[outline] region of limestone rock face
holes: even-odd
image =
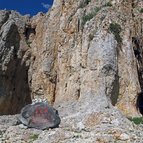
[[[136,57],[134,49],[133,37],[141,37],[142,33],[142,21],[141,23],[142,15],[138,9],[141,9],[142,1],[137,1],[139,2],[129,0],[125,2],[121,1],[109,1],[108,3],[104,1],[77,1],[79,2],[71,1],[61,1],[55,0],[53,6],[46,15],[40,15],[37,19],[33,17],[33,23],[37,23],[36,30],[36,35],[31,45],[32,47],[32,52],[34,53],[35,59],[30,71],[32,76],[31,81],[32,97],[42,97],[47,98],[50,103],[54,103],[55,106],[63,106],[63,108],[71,104],[76,104],[74,111],[79,107],[84,108],[89,105],[93,108],[109,107],[116,106],[127,116],[135,116],[140,115],[135,108],[137,93],[140,92],[142,87],[139,72],[142,66],[141,65]]]
[[[13,11],[0,11],[1,45],[1,73],[6,76],[1,76],[2,80],[1,87],[1,98],[8,97],[10,98],[15,97],[20,101],[20,105],[24,106],[25,100],[29,102],[30,98],[37,98],[35,97],[45,98],[52,104],[56,106],[64,106],[68,103],[77,104],[80,106],[90,105],[90,102],[100,104],[100,107],[117,106],[125,115],[132,116],[138,115],[135,104],[137,93],[141,91],[142,85],[142,80],[141,76],[142,64],[135,53],[135,48],[142,50],[141,44],[142,42],[142,12],[141,14],[142,1],[137,1],[139,2],[129,0],[125,2],[112,0],[107,2],[105,1],[65,1],[55,0],[53,5],[47,14],[40,13],[32,18],[28,16],[21,16],[17,13]],[[131,39],[138,38],[140,47]],[[6,75],[9,74],[14,75],[14,79],[10,79]],[[22,72],[21,76],[16,79],[15,75]],[[138,56],[142,58],[141,51]],[[18,91],[12,91],[18,89]]]
[[[119,140],[130,142],[139,142],[140,135],[136,131],[141,128],[134,128],[134,125],[124,116],[138,116],[142,115],[136,110],[136,102],[137,94],[143,89],[143,78],[142,74],[143,68],[143,57],[142,53],[143,37],[143,23],[142,21],[143,17],[142,10],[143,4],[142,0],[115,0],[111,0],[107,1],[103,0],[98,1],[96,0],[55,0],[53,5],[47,14],[40,13],[30,19],[29,16],[21,16],[17,13],[13,11],[0,11],[0,18],[0,79],[0,112],[1,114],[18,112],[20,108],[30,101],[31,98],[46,98],[59,112],[61,119],[61,129],[55,129],[51,134],[41,134],[37,142],[41,142],[43,135],[46,142],[52,142],[51,138],[57,139],[57,141],[68,142],[113,142]],[[103,133],[107,135],[115,134],[107,138],[102,138],[101,135]],[[74,135],[77,130],[82,133],[79,135]],[[70,132],[65,134],[67,128]],[[75,136],[79,138],[72,141]],[[89,136],[87,132],[91,132]],[[131,134],[130,130],[134,131]]]

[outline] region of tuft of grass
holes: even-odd
[[[131,118],[132,117],[128,118],[128,119],[136,124],[136,125],[143,124],[143,117],[135,117]]]
[[[141,14],[142,12],[143,14],[143,8],[142,8],[139,10]]]
[[[111,2],[107,2],[104,6],[103,4],[103,7],[112,7],[112,6]]]
[[[27,43],[28,47],[32,47],[29,45],[33,42],[26,40],[26,45]]]
[[[68,19],[68,22],[71,22],[72,21],[72,17],[71,15]]]
[[[95,7],[94,10],[86,15],[85,14],[82,18],[82,25],[83,27],[86,23],[88,21],[94,17],[94,15],[95,17],[97,13],[104,7],[110,7],[113,5],[109,2],[106,3],[106,4],[101,7]],[[90,3],[89,2],[89,0],[86,0],[86,4]]]
[[[97,7],[94,9],[94,10],[86,15],[85,14],[82,18],[82,26],[84,26],[85,25],[87,21],[91,20],[95,15],[96,17],[96,15],[99,11],[101,8]]]
[[[30,138],[32,141],[37,140],[39,135],[37,134],[32,134],[30,137]]]
[[[116,23],[111,23],[109,27],[109,30],[114,34],[115,38],[119,45],[120,44],[122,43],[122,38],[120,36],[121,30],[122,30],[120,25]]]
[[[91,33],[89,35],[89,40],[92,41],[94,37],[94,35],[95,34]]]
[[[91,0],[83,0],[79,6],[79,8],[83,8],[91,2]]]

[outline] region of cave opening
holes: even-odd
[[[15,114],[20,113],[21,109],[26,105],[30,103],[31,103],[31,93],[30,86],[28,80],[28,75],[29,65],[23,60],[23,56],[18,56],[18,53],[20,49],[20,43],[21,37],[19,33],[18,28],[16,24],[12,23],[9,28],[8,30],[9,30],[5,40],[0,46],[0,50],[1,49],[6,52],[0,53],[1,66],[0,67],[0,115],[11,115]],[[26,58],[30,58],[30,56]],[[1,59],[3,58],[4,60]]]
[[[0,76],[0,111],[0,115],[12,115],[20,113],[21,109],[26,105],[32,103],[30,85],[29,87],[28,78],[28,71],[29,67],[24,63],[22,65],[21,60],[22,59],[13,59],[15,60],[11,60],[8,66],[8,68],[6,72],[1,75]]]
[[[36,33],[36,32],[35,28],[32,28],[31,25],[28,25],[25,30],[25,33],[24,34],[26,38],[26,40],[29,40],[31,36],[31,35],[35,35]]]
[[[136,103],[136,107],[139,112],[143,115],[143,91],[139,93],[137,97]]]

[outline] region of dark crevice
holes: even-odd
[[[36,27],[32,28],[34,27],[31,27],[31,25],[26,25],[24,34],[25,36],[26,44],[27,44],[29,48],[31,48],[31,44],[33,41],[36,34],[36,29],[35,31]]]
[[[112,85],[113,85],[113,88],[111,92],[111,97],[110,97],[112,105],[115,106],[117,102],[119,94],[119,79],[118,75],[115,75],[115,79]]]
[[[35,34],[34,35],[36,34],[35,28],[31,28],[31,26],[27,26],[25,29],[25,33],[24,34],[26,38],[26,40],[29,40],[31,34]]]
[[[143,49],[142,37],[138,37],[139,36],[135,37],[132,37],[132,40],[134,53],[136,60],[137,66],[138,78],[140,86],[142,92],[139,93],[137,97],[136,103],[136,107],[139,112],[143,115],[143,51],[142,47]]]
[[[55,75],[54,90],[52,102],[52,104],[54,104],[56,96],[56,92],[57,84],[57,75]]]
[[[4,71],[1,66],[0,69],[0,101],[1,99],[0,106],[0,115],[15,114],[20,113],[20,110],[27,104],[31,103],[31,99],[30,88],[28,82],[28,75],[29,65],[26,65],[26,62],[23,62],[22,57],[18,57],[17,54],[19,50],[20,46],[20,41],[21,39],[18,30],[17,26],[14,24],[12,24],[9,29],[6,39],[5,45],[0,47],[1,49],[5,48],[5,52],[2,56],[2,57],[7,56],[11,50],[10,59],[6,64],[6,68]]]
[[[137,66],[138,77],[141,89],[143,89],[143,55],[142,44],[141,37],[132,37],[133,48],[135,57],[136,58]]]
[[[81,93],[80,89],[80,87],[77,91],[77,101],[80,97],[80,91]]]
[[[118,70],[118,66],[117,69],[113,69],[113,66],[111,64],[107,64],[102,68],[101,73],[104,74],[102,75],[106,77],[105,86],[106,86],[105,93],[107,96],[107,97],[110,101],[113,106],[115,106],[117,102],[119,95],[119,87],[120,89],[119,81]],[[108,81],[109,77],[111,77],[111,75],[113,79],[111,83]],[[116,55],[117,57],[119,56],[117,55]],[[117,59],[118,61],[118,58]]]
[[[136,106],[137,110],[143,115],[143,91],[139,93],[137,97]]]
[[[5,74],[8,76],[8,79],[2,78],[3,86],[4,90],[5,88],[6,95],[8,100],[4,102],[3,101],[3,105],[8,104],[7,109],[0,112],[2,114],[15,114],[20,112],[21,108],[25,106],[27,104],[31,103],[31,99],[30,88],[28,82],[28,71],[29,67],[25,65],[27,64],[25,63],[21,64],[21,59],[15,59],[11,60],[8,66],[8,69]]]

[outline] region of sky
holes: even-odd
[[[53,1],[54,0],[0,0],[0,10],[6,9],[7,10],[15,10],[21,13],[22,15],[29,14],[32,16],[37,14],[39,12],[44,12],[44,13],[48,11],[49,7],[52,5]]]

